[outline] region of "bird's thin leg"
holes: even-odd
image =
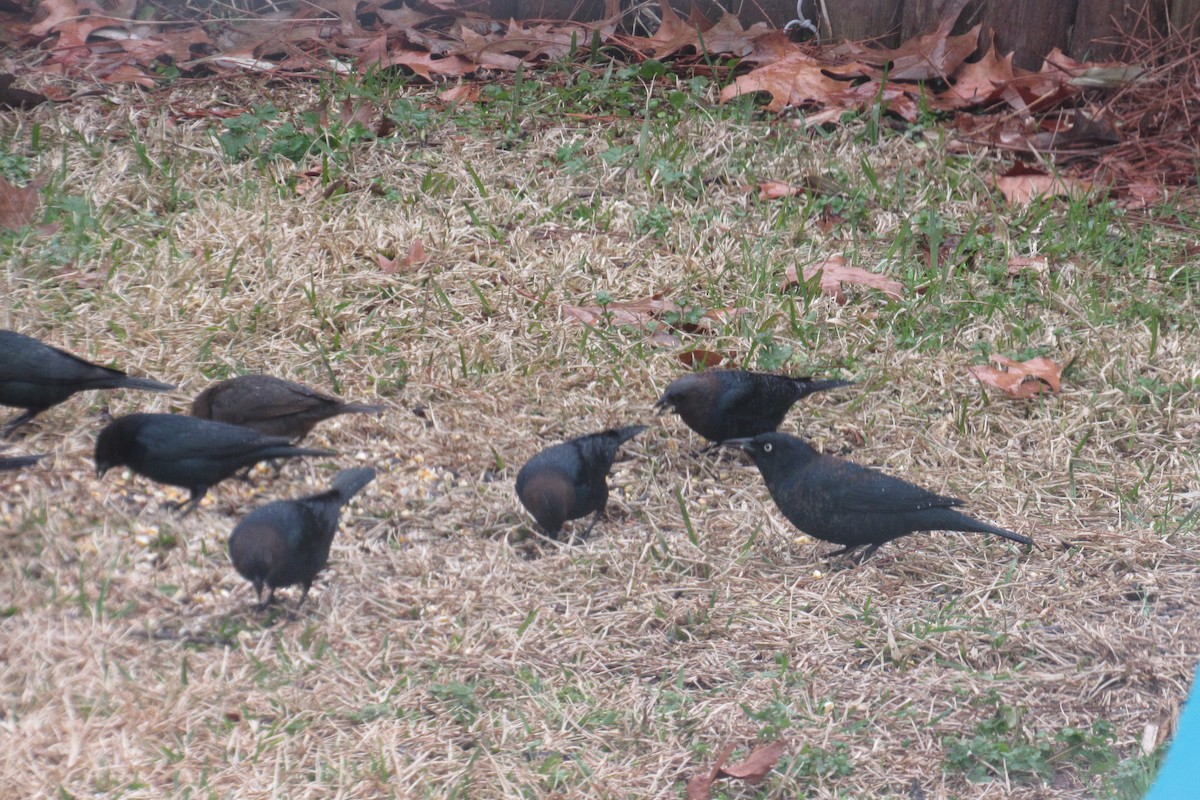
[[[288,615],[288,621],[295,621],[301,608],[304,604],[311,586],[311,582],[305,582],[301,596],[295,608],[290,611]]]
[[[586,540],[597,523],[602,516],[606,516],[603,508],[594,514],[586,529],[577,537],[573,534],[569,544],[575,544],[576,540],[580,542],[586,541]]]
[[[200,502],[207,492],[207,488],[199,490],[194,489],[190,490],[190,497],[188,501],[178,506],[181,511],[181,517],[187,516],[199,506]]]
[[[865,551],[857,558],[857,563],[862,564],[872,556],[881,546],[879,543],[874,543],[869,545]]]
[[[29,421],[35,416],[35,412],[29,411],[25,411],[7,422],[0,433],[0,438],[8,438],[20,427]]]
[[[267,604],[262,597],[264,585],[262,581],[258,580],[253,583],[253,587],[255,592],[256,602],[256,610],[260,612],[265,610],[267,608]]]

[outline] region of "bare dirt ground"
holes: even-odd
[[[1084,798],[1114,795],[1111,779],[1056,743],[1062,731],[1111,724],[1110,754],[1129,765],[1168,737],[1200,649],[1195,546],[1200,339],[1177,275],[1196,268],[1187,233],[1166,228],[1107,262],[1095,254],[1132,241],[1109,212],[1086,250],[1070,248],[1061,232],[1087,229],[1089,210],[1008,211],[987,186],[987,167],[951,167],[936,133],[863,142],[852,129],[826,136],[695,112],[661,128],[539,114],[512,139],[439,109],[427,129],[351,150],[339,168],[351,191],[297,195],[294,175],[321,162],[231,160],[213,138],[221,123],[182,108],[315,107],[317,89],[233,89],[211,85],[0,115],[7,157],[53,175],[60,230],[6,238],[0,280],[0,323],[95,360],[178,384],[175,394],[83,394],[37,419],[9,452],[50,452],[43,466],[2,477],[0,796],[13,797],[676,797],[728,741],[742,753],[779,738],[788,752],[762,785],[718,782],[725,797]],[[673,417],[654,418],[651,406],[695,345],[746,360],[793,350],[770,367],[858,381],[857,387],[810,398],[783,425],[826,449],[967,500],[972,514],[1036,538],[1032,552],[983,536],[925,533],[889,545],[862,566],[828,562],[777,513],[755,470],[736,455],[693,455],[703,443]],[[253,485],[225,482],[185,519],[161,507],[182,495],[126,473],[95,479],[89,459],[101,412],[181,411],[209,382],[245,371],[268,372],[388,406],[382,418],[347,417],[322,425],[309,440],[341,456],[256,471]],[[305,492],[351,464],[375,464],[381,473],[346,512],[331,560],[298,617],[253,610],[251,588],[230,569],[224,543],[237,519],[256,504]],[[652,424],[615,466],[610,518],[575,546],[540,540],[513,494],[515,470],[538,449],[571,436],[635,421]],[[559,308],[662,294],[707,308],[746,308],[740,322],[701,332],[577,322]],[[837,254],[906,283],[903,302],[851,289],[848,303],[780,294],[784,268]],[[1069,366],[1061,394],[1022,402],[984,391],[968,372],[982,343],[1013,357],[1043,352]],[[836,172],[848,187],[866,184],[868,168],[882,193],[850,222],[828,229],[802,198],[760,203],[747,185]],[[928,208],[987,242],[942,285],[927,274],[906,222]],[[1050,768],[1041,778],[986,769],[975,783],[953,745],[979,737],[985,745],[1041,751]],[[1008,256],[1046,255],[1055,271],[1009,292]],[[428,259],[388,275],[376,260],[420,240]],[[664,179],[668,166],[701,177],[690,194]],[[636,149],[626,161],[600,157],[619,145]]]

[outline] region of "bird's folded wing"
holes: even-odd
[[[253,452],[276,446],[285,446],[290,443],[288,439],[280,437],[265,437],[250,428],[241,429],[236,426],[230,426],[216,431],[192,429],[182,430],[163,430],[143,431],[139,438],[149,447],[156,457],[171,460],[237,458]]]
[[[237,396],[226,398],[222,404],[228,417],[244,420],[263,420],[288,417],[312,411],[315,407],[337,403],[336,399],[298,386],[274,387],[268,392],[258,392],[249,397]]]
[[[122,372],[88,362],[69,353],[46,345],[46,351],[39,348],[37,352],[28,351],[24,348],[17,347],[0,361],[0,381],[18,381],[29,384],[42,385],[53,385],[70,384],[89,377],[95,378],[94,371],[110,372],[114,377],[123,376]]]
[[[858,474],[841,476],[835,483],[833,488],[840,500],[840,505],[845,511],[883,513],[899,513],[919,511],[932,508],[949,508],[963,505],[963,501],[934,493],[899,479],[870,469]]]

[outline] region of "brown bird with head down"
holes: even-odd
[[[519,471],[516,481],[517,496],[550,538],[557,539],[565,522],[596,513],[581,537],[586,538],[605,510],[609,494],[607,478],[620,445],[647,429],[645,425],[634,425],[579,437],[550,447],[534,455]]]
[[[228,379],[205,389],[193,401],[191,413],[194,417],[248,427],[270,436],[282,436],[299,442],[321,421],[343,414],[379,414],[384,409],[380,406],[345,402],[298,383],[264,375],[253,374]]]

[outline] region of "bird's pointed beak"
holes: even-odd
[[[664,397],[657,402],[654,407],[658,416],[660,416],[673,410],[668,400]]]
[[[96,464],[96,474],[98,478],[103,477],[110,468],[109,466],[100,464]]]
[[[731,439],[718,443],[723,447],[727,447],[739,449],[745,452],[750,452],[752,448],[751,445],[752,439],[748,438],[740,438],[736,439]]]

